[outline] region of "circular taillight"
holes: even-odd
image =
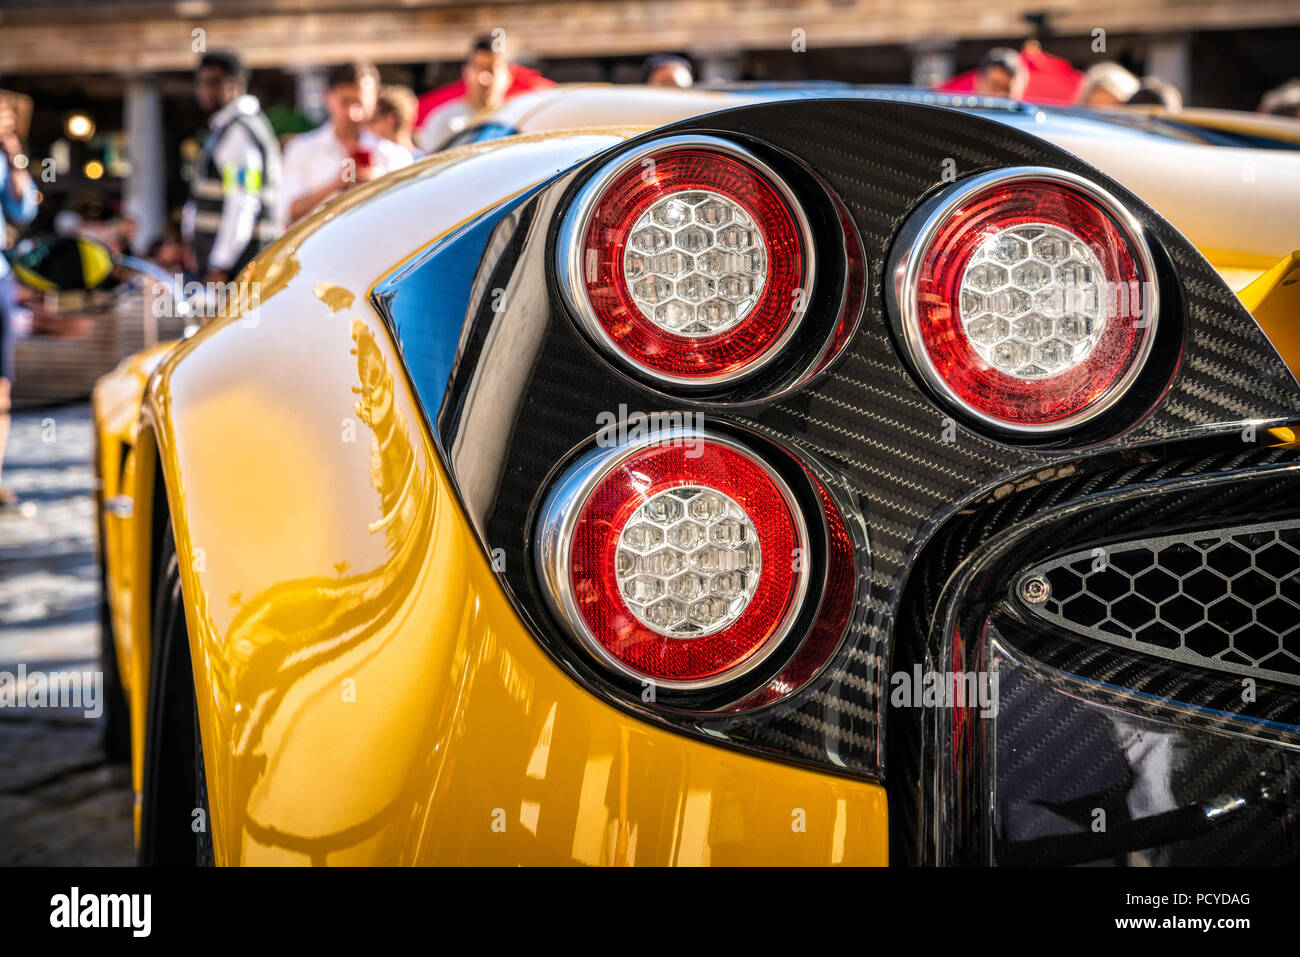
[[[893,316],[914,366],[937,392],[982,422],[1012,432],[1045,432],[1068,428],[1093,418],[1117,402],[1140,372],[1154,338],[1158,307],[1154,265],[1139,224],[1113,197],[1082,178],[1054,169],[1015,169],[979,175],[934,199],[894,255]]]
[[[775,471],[727,438],[692,435],[659,436],[654,442],[594,453],[568,473],[547,500],[539,538],[539,565],[553,606],[599,659],[621,674],[670,689],[698,690],[732,681],[759,666],[780,645],[798,615],[807,591],[807,528],[790,488]]]
[[[622,156],[597,173],[580,192],[564,222],[559,246],[561,286],[590,335],[638,372],[666,383],[701,386],[725,383],[754,372],[775,356],[801,320],[812,272],[812,246],[809,227],[791,191],[768,166],[738,145],[712,137],[682,136],[662,140]]]

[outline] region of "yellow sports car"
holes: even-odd
[[[129,732],[141,860],[153,864],[607,864],[1296,863],[1300,722],[1300,338],[1300,139],[1294,126],[1240,116],[1107,114],[915,91],[809,87],[708,92],[590,86],[533,93],[473,122],[450,149],[346,194],[294,226],[241,275],[241,303],[188,339],[129,359],[95,389],[110,666],[122,693],[111,720]]]

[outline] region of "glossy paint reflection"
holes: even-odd
[[[885,800],[881,787],[740,755],[655,728],[603,704],[554,665],[515,615],[447,482],[391,340],[364,293],[393,264],[349,237],[386,234],[390,248],[420,248],[415,235],[453,212],[445,196],[398,186],[372,201],[345,208],[346,228],[293,233],[283,255],[258,266],[275,283],[256,313],[206,329],[162,368],[150,396],[182,566],[217,859],[226,864],[497,863],[885,863]],[[497,179],[504,196],[527,186],[539,165],[536,154],[511,163],[505,148]],[[600,147],[594,135],[573,154]]]

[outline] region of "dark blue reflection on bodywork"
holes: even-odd
[[[372,302],[386,321],[429,421],[435,422],[447,397],[447,388],[461,348],[463,335],[478,304],[474,291],[487,245],[500,224],[543,187],[538,186],[509,200],[448,234],[374,288]]]

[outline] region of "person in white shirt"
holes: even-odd
[[[236,54],[212,51],[203,55],[196,73],[196,98],[202,110],[209,115],[209,134],[196,163],[191,182],[191,197],[184,210],[181,229],[186,242],[190,269],[207,281],[228,281],[278,232],[275,213],[276,191],[281,175],[281,155],[277,139],[256,98],[245,93],[246,75]]]
[[[280,197],[280,223],[287,227],[319,205],[349,188],[410,164],[412,160],[411,152],[401,146],[376,136],[368,127],[376,108],[379,75],[375,67],[367,63],[350,63],[333,68],[329,74],[325,99],[330,118],[321,127],[295,137],[285,149]]]
[[[427,116],[417,132],[416,141],[419,147],[427,153],[433,153],[443,148],[449,140],[462,131],[473,116],[482,111],[499,107],[506,101],[512,79],[510,63],[501,37],[484,36],[475,40],[462,67],[463,95],[436,108]]]

